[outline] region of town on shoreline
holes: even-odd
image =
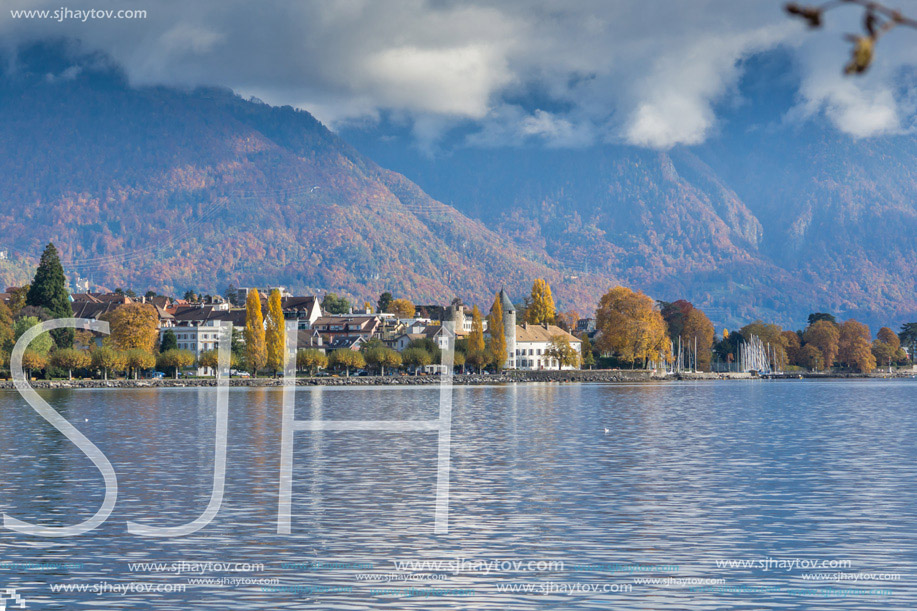
[[[477,305],[469,307],[456,297],[448,304],[417,304],[387,292],[359,307],[334,294],[295,296],[282,287],[227,288],[222,295],[199,295],[189,290],[180,298],[120,289],[77,292],[69,287],[55,247],[47,245],[31,284],[0,292],[0,378],[10,378],[12,349],[25,332],[47,319],[74,318],[108,322],[111,334],[62,328],[36,336],[21,354],[21,366],[37,387],[132,387],[212,384],[218,368],[217,347],[222,324],[232,324],[230,378],[233,385],[275,385],[286,351],[286,326],[293,322],[297,331],[296,371],[303,376],[300,384],[430,384],[442,372],[441,355],[452,339],[445,322],[454,325],[454,383],[465,384],[540,381],[628,381],[819,376],[913,376],[917,341],[917,323],[906,323],[898,333],[882,326],[874,337],[867,326],[854,320],[838,321],[830,313],[812,313],[805,328],[794,332],[757,319],[737,330],[716,330],[706,314],[686,300],[656,301],[639,291],[617,286],[603,295],[593,314],[584,316],[575,311],[557,311],[550,285],[543,279],[535,279],[530,294],[516,304],[502,288],[484,315]]]

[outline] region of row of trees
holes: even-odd
[[[735,333],[726,335],[717,347],[717,351],[724,360],[731,360],[736,353],[736,348],[741,341],[754,335],[762,339],[770,348],[778,368],[798,367],[816,371],[837,367],[863,372],[873,371],[879,366],[890,366],[905,363],[908,359],[906,352],[902,349],[901,338],[888,327],[880,328],[874,340],[868,326],[853,319],[838,322],[833,315],[826,313],[814,313],[809,316],[807,328],[798,331],[784,330],[778,325],[756,321],[744,327]],[[904,334],[909,326],[905,325]]]

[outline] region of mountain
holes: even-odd
[[[447,135],[432,156],[414,147],[409,133],[381,140],[373,129],[349,129],[342,134],[359,149],[410,178],[432,195],[513,238],[524,252],[550,257],[571,269],[610,275],[663,300],[686,298],[705,309],[716,323],[733,327],[759,317],[797,329],[812,311],[829,311],[876,325],[897,324],[917,317],[917,139],[910,135],[855,139],[842,134],[818,116],[803,122],[788,120],[795,85],[784,76],[791,72],[779,57],[760,58],[740,87],[743,104],[719,109],[720,128],[702,145],[655,152],[619,144],[603,144],[581,149],[550,148],[543,146],[468,146],[467,132]]]
[[[58,245],[67,271],[106,286],[181,292],[188,288],[214,293],[227,285],[283,285],[297,291],[338,291],[362,302],[388,290],[422,303],[443,302],[457,295],[485,306],[502,285],[521,296],[537,276],[563,288],[561,302],[582,308],[594,303],[611,278],[603,274],[579,274],[570,279],[560,263],[543,251],[523,254],[509,238],[437,201],[401,175],[382,168],[327,129],[307,112],[242,99],[229,91],[214,89],[183,91],[160,87],[134,87],[105,56],[75,54],[68,45],[40,45],[22,49],[0,80],[0,248],[37,254],[49,240]]]
[[[214,293],[227,285],[283,285],[297,291],[337,291],[361,302],[387,290],[420,302],[444,302],[456,295],[485,307],[502,285],[520,300],[537,276],[549,280],[561,308],[589,312],[607,288],[621,282],[667,301],[685,297],[706,310],[717,325],[737,326],[759,317],[798,329],[810,311],[829,311],[876,325],[917,319],[917,142],[912,135],[853,140],[817,118],[803,122],[786,121],[795,85],[784,81],[791,71],[772,58],[746,71],[764,76],[741,84],[742,104],[718,109],[719,129],[705,144],[657,152],[613,143],[572,150],[532,146],[473,147],[456,135],[431,157],[418,151],[410,134],[386,133],[386,125],[332,133],[307,112],[242,99],[228,90],[134,87],[105,56],[75,53],[69,45],[42,45],[21,49],[0,78],[0,248],[35,256],[51,240],[62,250],[67,270],[107,286],[183,293],[188,288]]]

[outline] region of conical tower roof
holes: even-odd
[[[501,288],[500,294],[501,306],[504,312],[515,312],[515,308],[508,296],[505,289]]]

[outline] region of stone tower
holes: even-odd
[[[507,360],[504,367],[508,369],[516,369],[516,313],[515,308],[504,289],[501,289],[499,295],[503,312],[503,322],[507,353]]]
[[[452,301],[447,310],[447,314],[444,318],[447,320],[452,320],[455,324],[455,331],[460,334],[464,333],[465,327],[465,322],[464,305],[462,301],[459,297],[455,297]]]

